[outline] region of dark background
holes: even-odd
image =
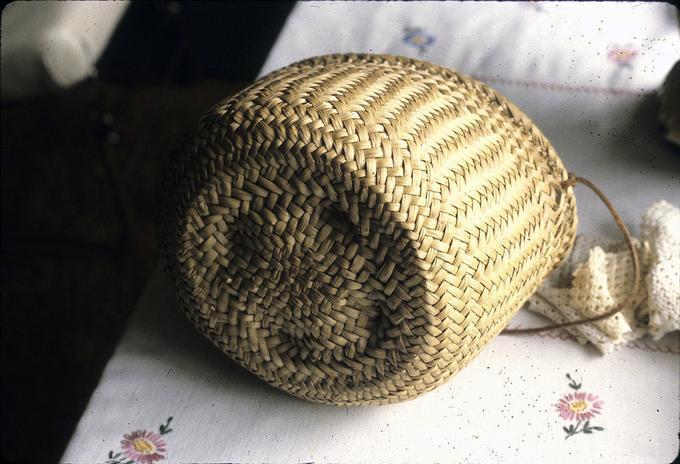
[[[157,262],[154,214],[156,189],[165,156],[208,108],[254,81],[294,2],[140,2],[131,4],[97,65],[98,76],[72,88],[2,105],[1,173],[2,243],[1,292],[2,456],[15,462],[55,462],[60,458],[131,312]]]

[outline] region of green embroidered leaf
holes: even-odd
[[[604,428],[600,426],[594,426],[590,428],[594,429],[592,430],[603,431],[604,429]]]
[[[589,428],[589,420],[587,420],[584,425],[584,429]]]
[[[576,382],[567,372],[566,376],[570,381],[568,385],[569,385],[569,387],[575,390],[579,390],[582,386],[582,383],[576,383]]]
[[[169,428],[170,424],[174,417],[170,416],[166,421],[166,423],[159,426],[159,433],[162,435],[166,434],[172,431],[173,430]]]
[[[583,433],[590,434],[593,432],[589,429],[585,429],[584,428]]]
[[[111,451],[113,450],[109,451],[108,456],[110,459],[113,458],[113,451]]]
[[[565,426],[563,426],[563,430],[567,433],[570,433],[570,430]]]

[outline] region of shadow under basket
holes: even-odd
[[[497,334],[570,250],[575,238],[576,216],[573,188],[563,186],[569,175],[551,145],[526,115],[493,89],[467,76],[427,62],[385,55],[331,55],[308,59],[276,71],[212,108],[182,146],[176,150],[165,173],[160,205],[160,233],[166,264],[185,312],[201,332],[230,357],[272,385],[307,400],[338,405],[385,404],[412,398],[439,386],[468,363]]]

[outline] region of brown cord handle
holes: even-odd
[[[624,223],[622,219],[605,194],[588,179],[569,173],[569,178],[561,184],[566,189],[580,183],[590,188],[603,202],[610,212],[616,223],[622,232],[631,254],[633,262],[634,274],[634,279],[633,286],[627,299],[624,303],[600,315],[588,318],[549,325],[547,326],[531,328],[512,328],[503,330],[501,333],[506,334],[529,334],[538,333],[546,331],[600,321],[608,318],[618,313],[628,305],[633,304],[634,299],[637,294],[640,283],[640,267],[638,255],[630,233]]]

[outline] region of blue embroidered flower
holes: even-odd
[[[432,35],[425,32],[422,28],[416,27],[406,27],[404,30],[404,35],[403,42],[408,45],[417,48],[419,54],[425,53],[430,45],[435,42],[435,37]]]

